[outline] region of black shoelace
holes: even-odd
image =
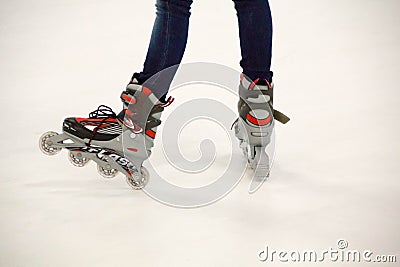
[[[105,105],[101,105],[97,108],[98,109],[89,113],[89,118],[116,118],[117,116],[115,112],[109,107]]]
[[[90,145],[92,141],[97,133],[98,130],[108,118],[117,118],[117,116],[115,112],[109,107],[105,105],[100,105],[96,110],[89,113],[89,118],[103,118],[99,125],[97,127],[93,129],[93,132],[88,144]]]

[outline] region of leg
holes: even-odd
[[[252,80],[259,78],[262,80],[266,79],[270,81],[274,73],[270,72],[272,52],[272,20],[270,8],[268,0],[233,0],[237,14],[239,26],[239,31],[241,51],[242,59],[240,64],[243,69],[243,73]]]
[[[270,167],[269,157],[265,150],[266,146],[270,144],[274,126],[274,119],[284,123],[288,122],[289,118],[274,109],[272,105],[273,99],[273,90],[271,65],[272,47],[272,19],[268,0],[233,0],[237,11],[242,59],[240,64],[243,69],[243,74],[239,87],[239,93],[240,99],[238,105],[239,118],[234,122],[235,134],[240,141],[240,146],[247,157],[248,163],[253,170],[254,168],[255,188],[269,176]]]
[[[134,74],[134,78],[136,78],[141,85],[155,74],[166,68],[179,64],[181,62],[185,49],[187,41],[190,12],[190,7],[192,3],[192,0],[157,0],[156,5],[156,17],[146,58],[142,72]],[[152,88],[153,93],[159,98],[167,93],[169,85],[172,80],[177,68],[172,72],[167,79],[163,76],[163,80],[156,83],[156,78],[151,80],[148,86]],[[158,85],[160,82],[162,86]]]

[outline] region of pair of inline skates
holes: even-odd
[[[55,155],[64,148],[68,149],[69,159],[73,165],[80,167],[84,166],[91,160],[96,161],[98,171],[104,178],[113,178],[120,172],[125,175],[128,185],[135,189],[142,189],[147,183],[150,175],[142,163],[150,156],[157,128],[161,123],[160,117],[163,110],[174,101],[170,96],[165,102],[160,101],[148,88],[140,84],[136,79],[132,78],[125,91],[120,95],[124,107],[118,115],[109,107],[101,105],[86,118],[72,117],[64,119],[61,135],[52,131],[44,133],[40,138],[40,148],[44,154]],[[240,99],[238,105],[239,116],[232,126],[250,166],[255,172],[255,177],[264,178],[269,175],[269,160],[265,148],[270,142],[275,119],[285,124],[289,119],[285,115],[273,109],[273,84],[266,80],[259,80],[252,81],[242,75],[239,90]]]

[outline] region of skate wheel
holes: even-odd
[[[50,138],[58,135],[58,133],[51,131],[50,131],[45,133],[40,137],[39,142],[39,147],[42,152],[47,155],[54,155],[61,151],[61,148],[51,146],[53,145],[51,141],[49,141]]]
[[[99,165],[97,165],[97,168],[100,175],[105,178],[113,178],[118,174],[118,170],[117,169],[113,169],[112,170],[111,165],[107,164],[105,168]],[[107,168],[108,167],[110,168]]]
[[[82,167],[86,165],[90,160],[91,159],[83,157],[82,153],[80,152],[75,152],[69,151],[68,157],[70,161],[74,166],[78,167]]]
[[[147,185],[149,179],[149,175],[148,170],[144,167],[142,165],[141,169],[141,173],[140,176],[138,171],[134,171],[136,172],[132,173],[132,176],[126,176],[126,180],[129,186],[136,190],[139,190],[143,188]]]

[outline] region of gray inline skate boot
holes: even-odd
[[[254,170],[256,179],[262,180],[269,176],[270,168],[269,157],[265,150],[268,145],[271,141],[271,137],[274,127],[275,119],[285,124],[291,119],[278,111],[273,109],[273,85],[271,81],[257,79],[253,82],[242,74],[239,89],[239,96],[238,109],[239,117],[233,124],[235,134],[238,139],[244,155],[247,157],[248,165]]]
[[[79,167],[85,166],[91,159],[96,162],[99,173],[106,178],[114,178],[119,171],[125,175],[127,183],[134,189],[141,189],[148,183],[149,173],[142,164],[150,155],[157,128],[161,123],[160,117],[162,110],[174,100],[170,97],[165,103],[160,102],[149,89],[132,80],[121,94],[121,99],[123,103],[123,110],[117,115],[109,107],[102,105],[96,110],[90,113],[88,118],[78,118],[74,117],[66,118],[63,123],[63,133],[47,132],[41,136],[39,144],[42,152],[48,155],[55,155],[63,148],[69,149],[69,158],[72,164]]]

